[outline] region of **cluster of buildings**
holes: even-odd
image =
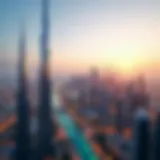
[[[80,116],[90,117],[94,117],[98,118],[102,126],[115,126],[118,132],[121,133],[122,129],[126,127],[132,127],[136,123],[134,136],[133,141],[137,144],[133,144],[133,150],[135,153],[133,154],[134,160],[147,160],[150,156],[148,151],[150,144],[150,119],[146,111],[148,109],[150,102],[143,77],[139,77],[135,82],[126,82],[120,81],[112,76],[108,76],[107,78],[101,78],[99,71],[94,67],[87,76],[74,78],[70,81],[64,84],[60,91],[61,93],[61,100],[70,104],[69,105],[64,103],[64,107],[70,107],[76,110]],[[42,23],[41,52],[42,59],[40,71],[40,81],[37,99],[38,103],[37,115],[38,123],[35,137],[33,138],[30,132],[31,120],[30,114],[31,112],[31,108],[28,96],[27,84],[25,70],[25,54],[26,50],[25,33],[23,29],[20,37],[19,48],[19,70],[17,91],[16,100],[16,113],[15,136],[14,138],[15,142],[15,147],[10,151],[11,159],[16,160],[39,160],[54,159],[57,153],[55,141],[57,130],[55,123],[54,114],[52,111],[52,104],[51,99],[52,93],[52,89],[48,72],[48,57],[49,53],[48,49],[49,31],[49,18],[48,16],[49,0],[42,0]],[[153,133],[155,138],[152,140],[154,148],[153,155],[155,160],[159,160],[160,156],[159,152],[160,146],[160,120],[157,118]],[[134,120],[134,113],[140,109],[136,118],[136,122]],[[66,160],[65,158],[61,158]]]
[[[78,110],[79,114],[84,114],[94,112],[100,117],[104,125],[113,125],[120,129],[124,127],[132,127],[133,116],[136,110],[141,107],[147,109],[149,108],[150,102],[150,98],[146,88],[145,80],[143,77],[139,77],[133,82],[120,81],[118,78],[111,75],[104,77],[101,76],[99,70],[95,68],[92,68],[88,75],[79,77],[75,77],[73,78],[63,86],[64,97],[71,101]]]
[[[98,119],[102,126],[111,126],[115,127],[117,132],[111,136],[106,133],[106,136],[109,144],[116,146],[122,154],[122,159],[129,160],[154,160],[152,159],[158,160],[160,157],[159,151],[160,143],[158,134],[160,133],[159,115],[154,115],[154,123],[153,123],[151,114],[150,105],[150,95],[147,90],[145,81],[144,77],[140,76],[134,81],[120,81],[114,77],[108,76],[107,78],[103,78],[99,73],[98,69],[95,68],[90,71],[88,75],[76,77],[73,78],[64,85],[63,88],[64,106],[68,109],[73,109],[76,114],[80,117],[83,117],[87,119],[94,118]],[[132,135],[129,140],[126,140],[121,133],[122,133],[125,128],[132,128]]]

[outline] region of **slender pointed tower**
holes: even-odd
[[[19,64],[18,68],[19,72],[18,81],[17,102],[17,125],[16,144],[16,150],[15,159],[18,160],[28,160],[30,155],[30,142],[29,123],[29,102],[27,97],[26,84],[25,65],[25,53],[26,51],[25,32],[24,28],[22,28],[22,32],[20,36],[19,47]]]
[[[48,63],[49,49],[48,51],[49,43],[49,0],[42,0],[42,24],[41,51],[42,60],[41,64],[40,77],[40,98],[39,103],[40,101],[39,108],[39,123],[38,142],[38,160],[42,160],[46,158],[45,157],[49,156],[53,156],[54,149],[53,148],[53,141],[52,137],[54,136],[53,133],[54,127],[53,127],[51,111],[51,88],[49,76],[48,71]]]

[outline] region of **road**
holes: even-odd
[[[58,114],[56,114],[58,118],[58,120],[61,126],[63,127],[71,141],[75,147],[76,150],[80,157],[80,159],[85,160],[97,160],[99,159],[97,155],[94,151],[91,144],[89,143],[87,139],[82,132],[76,125],[72,118],[64,111],[60,111],[62,112],[55,112]]]

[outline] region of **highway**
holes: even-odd
[[[72,143],[75,147],[75,149],[78,154],[80,158],[80,159],[85,160],[83,159],[92,160],[96,160],[100,159],[98,157],[92,148],[92,147],[91,143],[90,145],[86,138],[83,134],[78,128],[71,117],[67,113],[63,112],[62,112],[56,111],[58,112],[55,112],[59,122],[62,128],[64,129]],[[2,123],[0,125],[0,133],[4,134],[7,130],[8,129],[16,123],[16,116],[14,115],[10,117]]]
[[[81,160],[97,160],[99,159],[97,154],[94,151],[91,144],[89,143],[87,139],[82,132],[76,125],[73,119],[64,111],[59,111],[55,113],[57,114],[58,120],[60,124],[64,129],[68,136],[71,140],[71,141],[75,147],[76,150],[79,155]]]
[[[67,113],[69,111],[65,111],[61,109],[60,109],[59,105],[60,107],[59,99],[56,99],[58,98],[54,96],[54,110],[58,121],[61,127],[62,127],[69,138],[74,146],[76,151],[81,159],[84,160],[96,160],[100,159],[100,155],[97,150],[98,146],[89,141],[88,137],[85,135],[81,129],[79,129],[76,123],[78,122],[80,124],[86,124],[86,122],[78,116]],[[4,122],[2,123],[0,123],[0,133],[3,133],[9,128],[16,123],[16,117],[17,116],[13,115]],[[106,130],[107,133],[113,134],[116,131],[112,128],[114,127],[107,127]],[[55,105],[55,102],[59,102],[57,103]]]

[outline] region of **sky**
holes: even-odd
[[[53,74],[68,74],[85,72],[92,66],[96,66],[105,72],[106,68],[112,68],[125,75],[137,74],[139,72],[146,72],[153,77],[158,74],[160,67],[159,63],[160,59],[160,0],[79,0],[51,0],[50,9],[50,57],[51,67]],[[41,28],[40,24],[41,12],[41,0],[0,0],[0,36],[0,47],[1,67],[0,72],[15,74],[17,64],[19,32],[23,22],[25,21],[25,25],[27,38],[27,61],[28,71],[34,74],[38,65],[40,58],[40,42]]]

